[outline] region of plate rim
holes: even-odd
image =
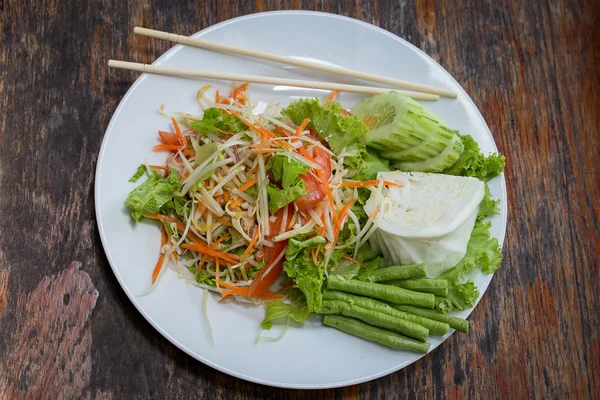
[[[118,118],[127,101],[134,91],[149,75],[145,73],[139,76],[129,88],[117,106],[104,133],[96,164],[94,187],[95,216],[103,251],[116,278],[121,288],[137,310],[151,326],[170,342],[186,354],[208,366],[228,375],[251,382],[268,386],[289,389],[319,389],[338,388],[370,381],[385,376],[402,369],[430,354],[448,339],[455,332],[452,332],[426,354],[421,355],[414,360],[405,362],[381,372],[358,378],[339,382],[320,384],[298,384],[273,381],[246,375],[224,367],[193,352],[168,333],[145,311],[125,284],[112,258],[106,242],[98,197],[100,172],[109,137]],[[373,24],[350,17],[325,12],[304,10],[281,10],[248,14],[223,21],[205,28],[190,36],[196,37],[202,36],[211,31],[242,20],[266,17],[273,15],[314,15],[347,21],[358,24],[383,34],[407,46],[438,66],[459,88],[459,96],[463,96],[469,102],[483,122],[488,135],[491,139],[493,151],[498,152],[496,142],[484,118],[479,109],[465,90],[448,71],[435,60],[423,51],[411,43],[395,34]],[[171,58],[182,45],[177,44],[158,57],[152,64],[163,62]],[[508,203],[506,200],[504,206],[505,212],[503,226],[499,239],[500,247],[503,248],[508,221]],[[492,274],[487,285],[481,289],[481,294],[469,312],[469,317],[475,309],[485,293],[495,274]],[[500,176],[502,193],[507,197],[506,180],[503,172]]]

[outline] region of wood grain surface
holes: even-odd
[[[7,398],[202,398],[210,399],[389,398],[503,398],[600,398],[600,29],[600,9],[594,0],[520,1],[465,0],[349,1],[151,1],[0,0],[0,396]],[[102,250],[95,221],[93,192],[94,172],[103,132],[134,76],[109,71],[105,62],[110,58],[151,62],[170,46],[164,42],[137,38],[131,33],[134,24],[189,34],[226,19],[250,13],[278,9],[310,9],[346,15],[377,25],[402,37],[427,52],[457,79],[480,109],[507,159],[506,175],[509,197],[509,222],[504,249],[505,261],[472,317],[470,335],[454,335],[438,349],[408,368],[366,384],[333,390],[298,391],[269,388],[229,377],[190,358],[157,333],[134,308],[116,281]]]

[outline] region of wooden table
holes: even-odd
[[[73,0],[36,2],[0,0],[0,313],[0,393],[7,398],[123,398],[356,398],[600,398],[600,89],[600,38],[598,5],[591,0],[569,1],[419,1],[191,1],[175,6],[175,2],[145,2],[95,1],[89,3]],[[98,149],[110,117],[133,80],[133,75],[110,72],[105,63],[110,58],[151,62],[170,46],[166,43],[133,37],[134,24],[190,34],[223,20],[253,12],[295,8],[318,10],[351,16],[385,28],[421,48],[445,67],[464,87],[486,118],[501,152],[507,156],[506,178],[509,191],[509,223],[504,249],[505,261],[471,319],[472,333],[452,336],[440,348],[408,368],[363,385],[318,392],[284,391],[245,382],[217,372],[187,356],[158,334],[133,307],[114,277],[101,248],[94,212],[93,184]]]

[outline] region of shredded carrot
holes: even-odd
[[[275,125],[274,128],[275,132],[281,135],[281,136],[285,136],[285,137],[289,136],[289,132],[283,128],[277,125]]]
[[[229,232],[225,232],[225,234],[224,234],[214,242],[213,247],[215,247],[221,243],[222,241],[228,237],[229,237]]]
[[[243,198],[239,197],[238,197],[229,205],[230,210],[235,210],[244,200]]]
[[[312,162],[315,162],[314,158],[308,153],[304,147],[299,147],[298,150],[305,158]]]
[[[220,288],[220,278],[219,280],[220,274],[220,267],[218,258],[216,259],[215,260],[215,270],[216,272],[215,281],[217,288]]]
[[[331,208],[333,214],[335,214],[333,195],[331,191],[329,183],[322,170],[315,170],[317,174],[317,175],[321,180],[325,189],[329,204]]]
[[[167,171],[168,171],[168,167],[164,166],[154,165],[148,165],[149,167],[160,170]],[[146,164],[142,164],[139,166],[146,166]]]
[[[321,244],[319,244],[316,249],[311,249],[313,250],[312,255],[312,259],[315,266],[318,265],[318,254],[320,250],[321,246]]]
[[[339,91],[335,90],[331,92],[328,98],[328,101],[332,101],[335,100],[335,99],[339,93]]]
[[[212,213],[207,209],[205,211],[205,221],[207,218],[209,213],[211,214],[212,218],[220,223],[229,227],[232,227],[232,224],[228,221],[220,217],[219,217]]]
[[[187,143],[186,142],[182,134],[179,126],[177,122],[174,117],[171,118],[174,128],[175,128],[175,132],[178,138],[181,145],[183,146]]]
[[[342,228],[343,222],[346,215],[348,211],[354,203],[355,202],[349,202],[345,204],[336,220],[336,226],[334,230],[334,238],[332,242],[330,242],[328,252],[332,251],[335,244],[337,242],[338,236]]]
[[[200,262],[197,267],[197,273],[201,270],[208,257],[208,255],[204,254]]]
[[[225,131],[218,128],[214,127],[214,129],[223,134],[229,135],[233,135],[233,133],[231,132]]]
[[[342,186],[349,188],[360,188],[379,185],[381,181],[379,180],[371,180],[367,181],[346,181],[341,183],[341,187]],[[402,187],[402,185],[394,182],[387,181],[383,181],[384,185],[388,186],[397,187]]]
[[[186,244],[182,244],[181,247],[187,249],[193,250],[198,252],[204,254],[214,257],[216,259],[218,258],[230,264],[235,264],[239,261],[239,257],[235,255],[227,253],[222,252],[215,249],[204,244],[194,243],[190,243]]]
[[[229,97],[235,100],[238,100],[238,96],[246,90],[249,84],[247,81],[246,83],[234,88],[230,94]]]
[[[242,260],[250,253],[255,244],[257,240],[259,235],[259,231],[258,227],[257,227],[251,241],[250,242],[248,246],[244,252],[241,257]]]
[[[220,282],[220,284],[230,289],[221,293],[222,297],[225,298],[231,295],[238,295],[248,297],[248,287],[238,287],[233,285],[229,285],[223,282]],[[264,300],[275,300],[283,298],[283,296],[277,294],[272,292],[267,292],[255,297]]]
[[[294,142],[295,142],[299,139],[297,139],[305,129],[307,125],[311,122],[310,118],[307,118],[303,120],[303,121],[296,131],[295,136],[296,137],[291,140]]]
[[[257,172],[258,168],[258,166],[257,166],[253,168],[249,171],[248,170],[248,174],[249,176],[255,174]]]
[[[244,192],[258,182],[256,178],[250,180],[238,188],[238,192]]]
[[[287,291],[292,290],[295,286],[295,284],[291,283],[293,284],[290,284],[280,289],[280,291]]]
[[[167,240],[167,235],[166,230],[164,227],[161,231],[161,252],[158,259],[157,263],[153,271],[151,283],[154,284],[161,270],[163,263],[165,255],[162,251],[162,247],[166,244]]]
[[[374,117],[372,116],[370,116],[363,121],[365,124],[366,125],[370,128],[370,124],[372,121]]]
[[[153,146],[153,149],[156,151],[173,151],[175,152],[181,149],[181,146],[174,145],[170,145],[161,144]]]
[[[220,103],[220,101],[219,90],[216,90],[215,97],[215,103]]]
[[[264,148],[260,149],[252,149],[248,150],[249,152],[257,154],[262,154],[273,153],[279,151],[276,149],[271,149]]]
[[[348,256],[344,255],[342,258],[351,262],[360,264],[360,265],[364,266],[364,264],[360,261]]]

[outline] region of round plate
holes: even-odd
[[[230,89],[231,83],[178,78],[143,74],[130,88],[114,114],[105,134],[98,160],[95,188],[96,212],[101,239],[109,262],[121,286],[138,310],[158,331],[179,348],[198,360],[227,374],[258,383],[289,388],[328,388],[360,383],[391,373],[416,361],[421,356],[409,352],[392,350],[324,326],[315,315],[302,326],[292,325],[282,340],[275,342],[264,340],[256,343],[257,332],[265,311],[261,308],[230,303],[218,304],[216,295],[209,296],[208,311],[214,336],[212,344],[202,314],[203,291],[178,278],[174,271],[168,270],[153,292],[147,294],[160,243],[160,234],[156,225],[149,222],[134,223],[123,203],[130,191],[137,185],[127,181],[141,163],[162,164],[167,155],[151,151],[158,142],[157,130],[171,130],[170,121],[156,112],[162,103],[167,111],[200,112],[195,96],[199,88],[209,83],[224,93]],[[293,11],[255,14],[223,22],[193,35],[207,40],[321,62],[451,89],[459,93],[458,99],[444,99],[427,104],[454,128],[475,138],[484,152],[497,151],[492,136],[482,116],[459,84],[437,63],[414,46],[394,35],[375,26],[349,18],[329,14]],[[154,65],[174,67],[359,84],[370,83],[288,66],[177,45],[157,60]],[[324,97],[328,93],[323,91],[263,85],[249,85],[251,99],[287,103],[301,97]],[[503,242],[506,224],[506,193],[504,177],[489,182],[492,194],[501,200],[502,214],[493,219],[492,234]],[[342,93],[338,98],[346,108],[355,106],[364,96]],[[475,274],[473,278],[481,292],[485,291],[491,279],[491,275]],[[445,339],[433,336],[431,352]],[[276,336],[280,327],[275,327],[265,335]],[[460,314],[466,318],[470,310]]]

